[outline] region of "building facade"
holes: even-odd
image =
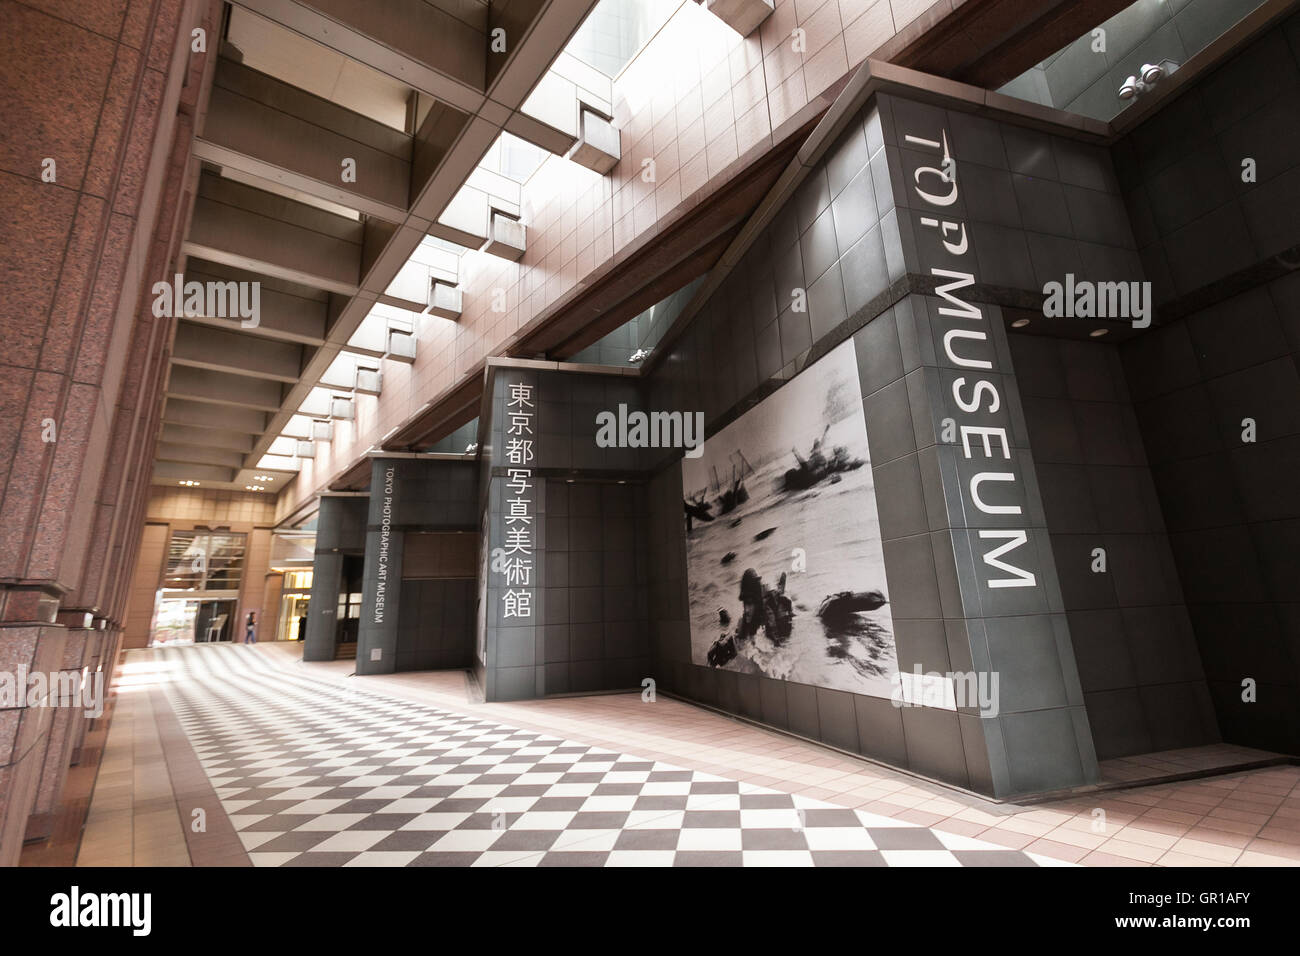
[[[1300,756],[1300,628],[1293,459],[1300,455],[1300,14],[1285,0],[1033,0],[1015,5],[954,0],[397,1],[377,8],[327,0],[65,4],[4,0],[6,128],[24,131],[0,149],[8,184],[3,533],[0,561],[0,657],[5,668],[111,675],[120,646],[243,638],[252,611],[259,639],[301,639],[305,661],[355,659],[357,674],[463,668],[488,702],[631,690],[664,693],[998,800],[1096,785],[1099,760],[1223,742]],[[0,864],[45,828],[86,720],[44,698],[0,709]]]

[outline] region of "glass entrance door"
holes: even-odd
[[[206,600],[184,597],[166,597],[158,600],[151,640],[151,645],[179,645],[231,640],[235,624],[234,619],[236,601],[228,599]]]
[[[305,641],[306,622],[310,600],[310,594],[286,594],[282,596],[277,639],[283,641]]]

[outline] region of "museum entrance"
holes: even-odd
[[[275,639],[279,641],[305,641],[305,636],[313,574],[311,570],[296,569],[283,571],[283,584],[281,592],[280,607]]]
[[[230,641],[234,632],[234,618],[237,602],[235,598],[206,600],[184,597],[162,597],[157,602],[151,642],[154,646]]]
[[[344,556],[340,590],[338,596],[336,623],[336,659],[355,657],[361,609],[362,585],[364,566],[364,555],[349,554]]]
[[[150,642],[153,646],[231,641],[238,630],[237,616],[247,535],[223,530],[195,529],[172,531],[168,545],[167,560],[160,588],[156,595]]]

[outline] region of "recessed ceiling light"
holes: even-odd
[[[1089,334],[1091,338],[1099,338],[1109,333],[1109,329],[1103,327],[1092,330]]]
[[[1022,328],[1030,324],[1030,320],[1027,318],[1020,318],[1015,320],[1011,324],[1012,328]]]

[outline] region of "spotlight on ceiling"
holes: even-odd
[[[1136,75],[1130,75],[1118,90],[1118,96],[1124,100],[1130,100],[1153,89],[1160,80],[1174,72],[1179,67],[1176,62],[1168,58],[1164,58],[1156,63],[1144,63]]]
[[[1102,327],[1093,330],[1089,332],[1090,337],[1097,338],[1104,336],[1109,333],[1109,329]]]
[[[1020,318],[1015,320],[1011,324],[1011,328],[1022,328],[1028,326],[1031,321],[1027,318]]]

